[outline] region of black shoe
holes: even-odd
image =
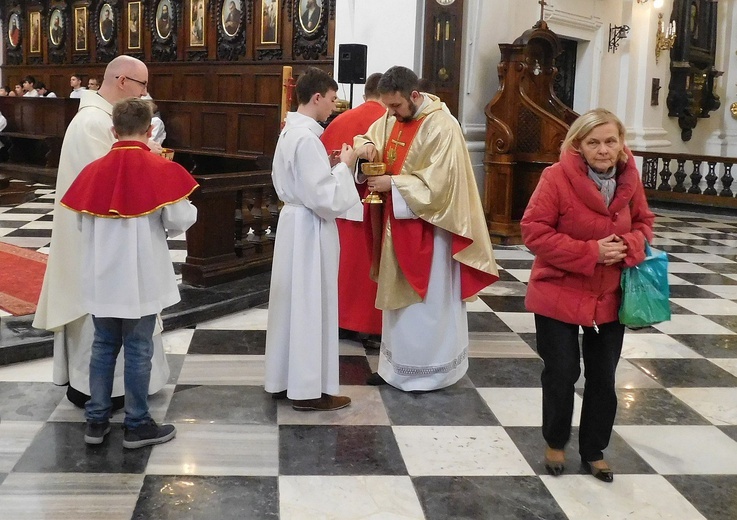
[[[584,470],[591,474],[596,478],[604,482],[609,483],[613,482],[613,472],[610,468],[600,469],[593,466],[591,462],[582,461],[582,466]]]
[[[368,350],[379,350],[381,347],[381,335],[377,335],[371,334],[372,335],[367,335],[362,338],[362,343],[364,347]]]
[[[377,373],[372,373],[367,379],[366,384],[372,386],[377,386],[389,384]]]
[[[347,329],[339,328],[339,339],[342,339],[354,341],[360,341],[360,337],[358,332]]]
[[[270,394],[272,398],[273,399],[278,400],[282,400],[287,398],[287,390],[286,390]]]
[[[106,435],[111,431],[111,427],[109,421],[105,421],[100,423],[96,423],[88,421],[86,426],[84,438],[85,443],[89,445],[98,445],[102,443]]]
[[[172,425],[166,424],[159,426],[152,420],[149,422],[133,429],[125,428],[124,435],[123,448],[134,449],[152,445],[164,443],[174,438],[176,434],[176,428]]]

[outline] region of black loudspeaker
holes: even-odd
[[[362,44],[340,44],[338,51],[338,83],[364,84],[366,80],[367,54],[367,46]]]

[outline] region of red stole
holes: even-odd
[[[387,195],[384,220],[389,219],[391,223],[392,241],[399,267],[410,285],[424,301],[429,284],[433,250],[433,225],[422,219],[395,219],[390,191]],[[407,122],[396,121],[384,151],[383,161],[387,164],[387,173],[398,174],[401,170],[409,149],[424,119],[423,117]],[[461,298],[466,299],[471,297],[499,278],[464,264],[460,262],[461,288]],[[472,240],[452,233],[452,256],[471,245]],[[374,248],[374,264],[376,268],[375,272],[378,276],[378,264],[377,249]],[[371,210],[374,205],[369,205],[374,222],[377,211]]]

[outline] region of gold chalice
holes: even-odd
[[[160,155],[166,159],[170,161],[172,161],[174,157],[174,150],[170,148],[162,148]]]
[[[386,174],[386,164],[382,162],[367,162],[362,164],[361,165],[361,170],[364,175],[369,176],[378,176]],[[379,194],[370,191],[368,195],[362,200],[363,203],[370,204],[381,204],[383,202]]]

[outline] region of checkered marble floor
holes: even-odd
[[[669,252],[673,321],[627,334],[617,376],[619,409],[607,457],[616,473],[614,484],[605,484],[582,472],[577,463],[577,419],[569,448],[566,475],[548,477],[542,462],[540,360],[536,354],[533,320],[522,305],[532,257],[523,247],[495,247],[502,278],[469,307],[471,354],[469,373],[454,387],[426,394],[405,394],[389,387],[366,387],[365,379],[377,363],[376,353],[348,340],[341,343],[341,391],[353,398],[353,405],[337,412],[301,413],[262,392],[267,307],[257,308],[165,334],[165,344],[172,373],[168,386],[150,400],[154,419],[177,425],[177,439],[164,445],[131,451],[121,449],[122,431],[116,427],[101,447],[86,447],[83,441],[84,415],[64,398],[64,389],[51,384],[51,360],[33,361],[0,368],[0,517],[7,519],[61,518],[86,519],[408,519],[736,519],[737,510],[737,218],[658,212],[655,247]],[[0,240],[45,251],[50,221],[39,202],[0,211]]]

